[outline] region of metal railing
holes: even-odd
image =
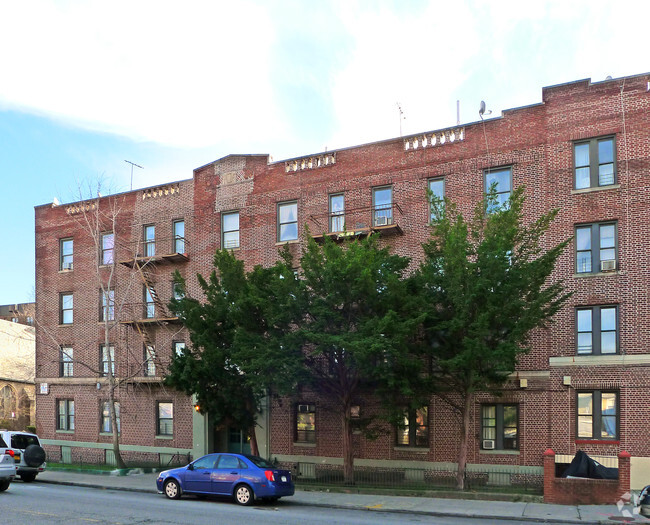
[[[409,468],[354,467],[354,483],[358,486],[380,488],[428,490],[455,490],[457,469],[446,465],[423,469]],[[507,492],[537,494],[543,494],[543,467],[529,467],[502,465],[468,465],[465,475],[465,490],[493,492]],[[299,486],[319,485],[344,486],[343,466],[300,462],[284,465],[292,470],[295,483]]]

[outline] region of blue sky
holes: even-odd
[[[0,0],[0,178],[2,185],[0,264],[0,305],[34,300],[34,205],[75,200],[81,187],[101,181],[106,193],[129,190],[131,170],[125,159],[145,167],[134,171],[134,188],[192,177],[193,169],[230,153],[267,153],[277,160],[399,136],[398,101],[404,112],[403,135],[447,127],[456,123],[456,100],[460,100],[460,122],[476,122],[481,99],[496,116],[504,109],[541,102],[541,87],[586,78],[596,81],[650,71],[647,55],[647,4],[642,1],[487,1],[281,1],[150,1]]]

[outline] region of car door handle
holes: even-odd
[[[232,475],[236,475],[239,473],[236,471],[231,472]]]

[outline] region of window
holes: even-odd
[[[222,247],[225,249],[239,248],[240,244],[239,221],[239,212],[235,212],[222,213]]]
[[[316,443],[315,411],[315,404],[296,404],[296,428],[295,441],[301,443]]]
[[[508,206],[508,202],[510,197],[512,186],[512,171],[510,167],[506,168],[484,170],[485,192],[487,196],[493,189],[495,200],[488,203],[487,212],[491,213]]]
[[[73,270],[73,239],[60,239],[60,270]]]
[[[402,424],[398,430],[397,435],[397,445],[402,446],[420,446],[424,447],[428,446],[429,441],[428,436],[428,407],[422,407],[418,409],[405,411]]]
[[[177,220],[173,222],[173,253],[185,254],[185,227],[184,220]]]
[[[114,263],[114,233],[102,233],[101,240],[101,265],[109,265]]]
[[[60,324],[73,324],[73,294],[70,292],[65,292],[60,294],[59,298],[60,320]]]
[[[177,282],[173,282],[172,285],[172,291],[173,299],[178,300],[185,298],[184,287],[182,284]]]
[[[445,191],[444,178],[436,178],[434,179],[429,179],[428,183],[429,197],[434,200],[438,201],[438,200],[442,201],[445,196]],[[431,205],[430,212],[430,221],[434,221],[434,209]]]
[[[155,352],[154,346],[150,345],[145,345],[144,350],[144,368],[143,372],[145,377],[153,377],[156,375]]]
[[[151,257],[155,256],[155,225],[146,225],[143,230],[144,236],[144,257]]]
[[[278,204],[278,241],[281,242],[289,241],[298,239],[298,229],[297,206],[297,202],[292,202],[288,203],[282,203]]]
[[[392,187],[388,187],[374,188],[373,191],[373,211],[372,226],[383,226],[393,224],[393,210]]]
[[[101,424],[100,432],[105,433],[112,433],[112,427],[110,415],[110,402],[105,400],[102,404]],[[117,430],[119,434],[121,432],[120,415],[120,406],[119,402],[114,402],[114,409],[116,418]]]
[[[149,319],[155,317],[155,304],[152,291],[147,285],[143,285],[143,291],[145,307],[144,312],[145,318]]]
[[[62,346],[60,349],[60,368],[59,373],[60,377],[73,377],[73,347]]]
[[[157,435],[172,436],[173,434],[173,402],[157,402]]]
[[[577,353],[582,354],[600,355],[605,354],[616,354],[618,350],[618,312],[617,306],[596,306],[585,308],[577,308],[576,313]]]
[[[618,394],[615,392],[609,392],[597,390],[586,392],[577,392],[577,439],[613,440],[618,438]]]
[[[102,376],[108,376],[109,371],[110,369],[111,375],[115,375],[115,357],[114,346],[112,345],[107,346],[102,344],[100,347],[100,372]]]
[[[518,450],[518,405],[498,404],[482,405],[482,439],[481,448],[485,450],[493,449],[502,450]]]
[[[73,431],[75,427],[74,424],[74,400],[64,399],[66,400],[58,400],[57,405],[57,430]]]
[[[612,185],[616,183],[615,155],[615,146],[614,137],[608,137],[606,138],[592,139],[588,141],[580,142],[574,144],[574,157],[575,189],[580,189]]]
[[[114,290],[110,289],[111,290],[100,290],[101,303],[100,308],[100,321],[115,321],[115,305]]]
[[[615,271],[617,267],[617,240],[616,223],[599,223],[595,224],[583,225],[576,227],[575,245],[576,247],[576,273],[596,273],[610,271]]]
[[[175,341],[172,343],[173,349],[173,353],[175,356],[179,356],[183,355],[186,347],[186,345],[184,341]]]
[[[343,232],[345,229],[345,219],[344,194],[334,194],[329,196],[329,232]]]

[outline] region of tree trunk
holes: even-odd
[[[113,450],[117,468],[122,469],[126,468],[126,464],[121,456],[120,447],[119,431],[117,423],[117,415],[115,409],[115,381],[109,365],[109,413],[111,422]]]
[[[465,393],[463,406],[461,414],[461,431],[458,456],[457,480],[457,490],[465,490],[465,475],[467,459],[468,445],[468,438],[470,426],[470,418],[473,399],[473,393],[468,392]]]
[[[344,474],[344,483],[347,485],[354,485],[354,454],[352,436],[352,427],[350,415],[350,407],[346,405],[343,415],[343,448]]]
[[[256,436],[256,426],[254,423],[248,430],[250,441],[251,454],[255,456],[259,456],[259,451],[258,444]]]

